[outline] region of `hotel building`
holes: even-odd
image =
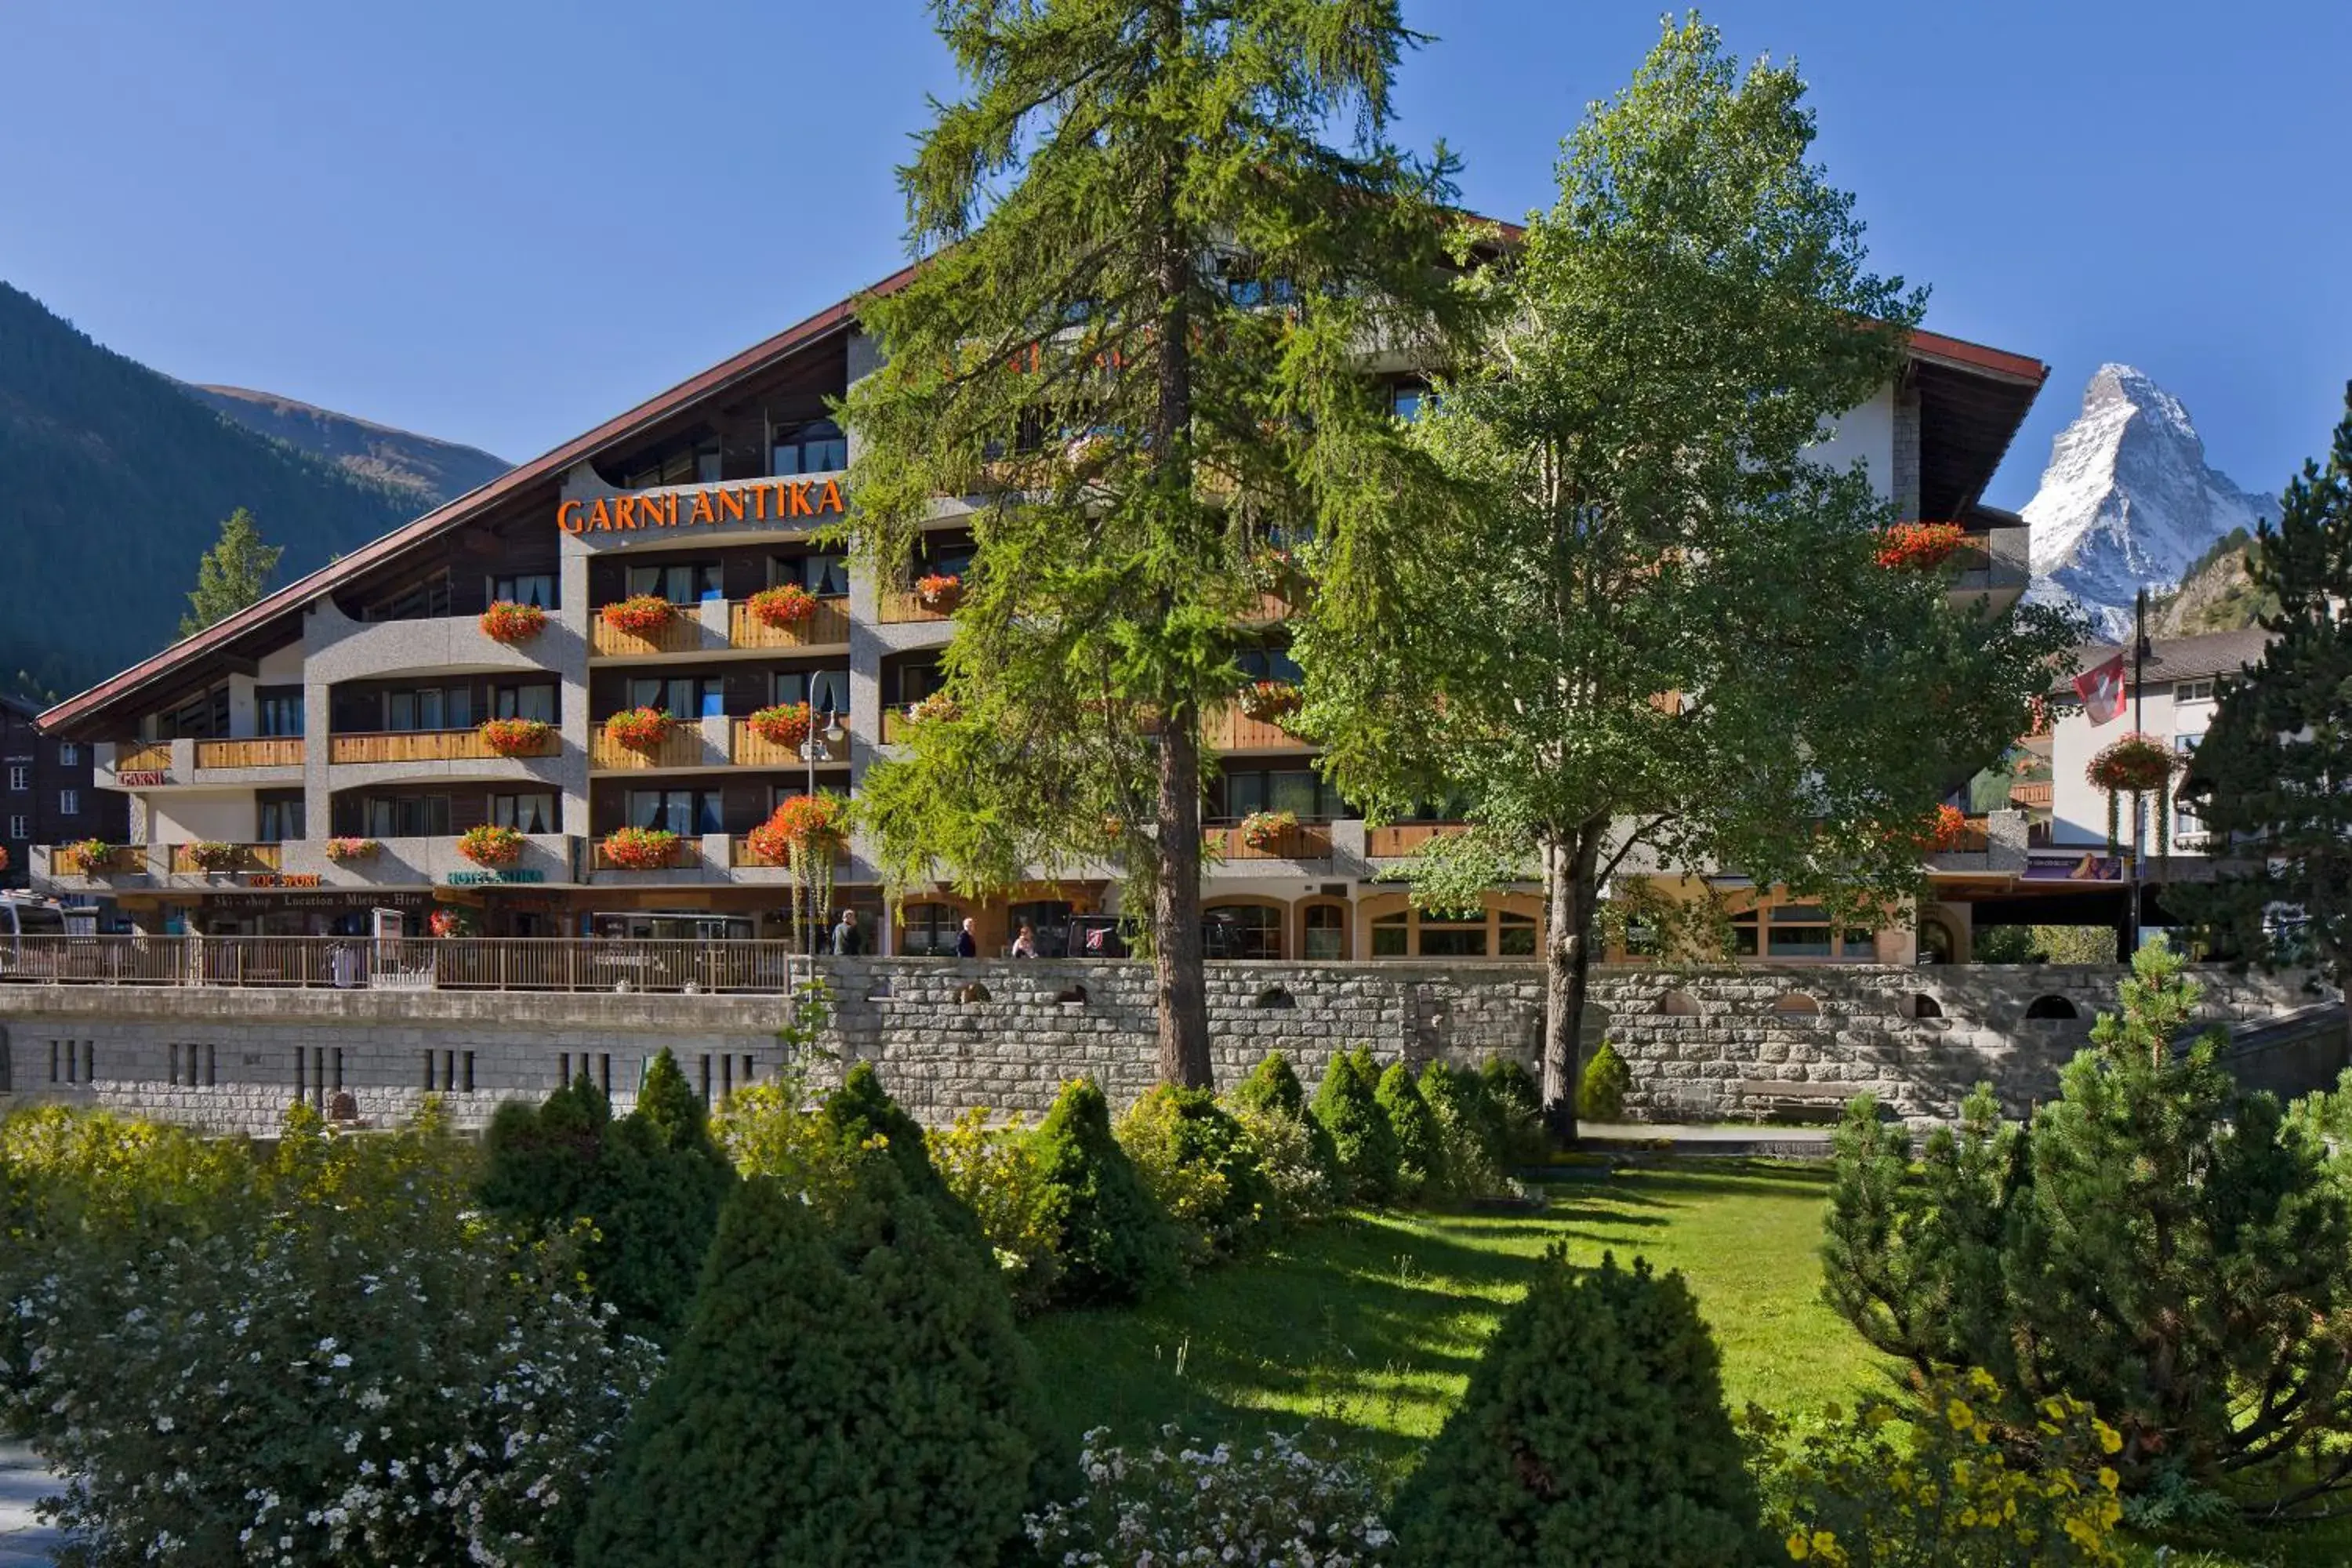
[[[65,896],[109,895],[143,931],[233,934],[357,934],[389,909],[417,931],[429,910],[461,906],[482,935],[782,936],[790,873],[756,855],[747,837],[782,799],[816,788],[850,793],[936,683],[952,607],[888,590],[811,537],[840,514],[858,433],[833,424],[827,405],[875,363],[849,301],[834,305],[49,710],[44,727],[96,752],[97,784],[131,798],[130,847],[97,865],[59,847],[33,852],[37,883]],[[1480,919],[1444,922],[1410,910],[1402,889],[1376,879],[1445,824],[1366,825],[1315,773],[1312,746],[1234,710],[1211,722],[1219,771],[1205,811],[1217,859],[1203,879],[1210,955],[1246,958],[1504,957],[1535,952],[1540,904],[1532,888],[1496,889]],[[2007,607],[2026,586],[2025,525],[1979,500],[2046,374],[2037,361],[1920,331],[1902,376],[1827,433],[1822,458],[1861,462],[1904,517],[1961,522],[1970,557],[1952,591]],[[887,911],[873,862],[853,843],[839,867],[835,905],[858,908],[887,952],[950,952],[961,920],[975,917],[982,953],[996,953],[1025,921],[1055,952],[1077,915],[1118,912],[1116,882],[1084,878],[1036,884],[981,902],[916,889]],[[1914,932],[1834,933],[1764,900],[1750,947],[1773,959],[1910,961]],[[1934,867],[1964,943],[1969,890],[2023,851],[2023,818],[2000,812]],[[811,748],[774,744],[749,722],[759,709],[800,700],[837,714],[839,735]],[[972,552],[969,509],[950,500],[929,525],[915,574],[959,574]],[[668,827],[683,836],[675,863],[654,870],[614,866],[604,841],[624,826]],[[458,836],[484,823],[520,831],[520,858],[488,868],[459,855]],[[541,719],[552,728],[534,755],[500,755],[482,727],[502,718]],[[786,583],[815,595],[814,614],[780,626],[753,614],[751,595]],[[499,602],[542,608],[545,628],[519,643],[488,635],[482,615]],[[607,721],[642,706],[676,721],[652,746],[622,744]],[[658,627],[620,630],[601,612],[636,595],[673,607]],[[1236,825],[1257,809],[1294,812],[1299,826],[1269,846],[1244,843]],[[1263,679],[1295,675],[1278,619],[1245,661]],[[337,838],[374,841],[362,856],[331,852]],[[1409,377],[1393,387],[1401,411],[1421,395]]]

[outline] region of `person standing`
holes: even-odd
[[[1011,957],[1017,959],[1033,959],[1039,956],[1033,927],[1029,922],[1024,921],[1011,947]]]
[[[861,956],[864,951],[864,938],[854,909],[843,908],[832,936],[832,953],[837,957]]]
[[[974,919],[967,917],[961,922],[956,940],[955,949],[956,956],[961,959],[976,959],[978,949]]]

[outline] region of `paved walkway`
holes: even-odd
[[[0,1441],[0,1568],[50,1568],[57,1549],[63,1544],[63,1534],[45,1525],[34,1511],[36,1501],[56,1489],[56,1480],[27,1448],[16,1442]]]
[[[1678,1153],[1796,1158],[1828,1158],[1834,1129],[1818,1125],[1790,1125],[1619,1123],[1579,1122],[1580,1146],[1586,1152],[1635,1152],[1664,1149]]]

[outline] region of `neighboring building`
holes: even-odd
[[[85,742],[42,733],[37,723],[38,706],[20,697],[0,692],[0,850],[5,850],[6,864],[0,871],[0,887],[23,888],[30,884],[34,847],[96,837],[120,844],[128,835],[129,804],[124,795],[94,786],[92,747]]]
[[[69,892],[108,888],[144,928],[226,933],[356,933],[380,908],[419,918],[436,902],[473,905],[484,934],[782,935],[788,873],[756,861],[745,836],[807,784],[849,791],[936,682],[950,613],[878,586],[809,538],[845,505],[841,479],[858,441],[825,414],[875,355],[845,301],[719,364],[58,707],[43,721],[62,738],[98,744],[103,782],[134,795],[142,851],[98,877],[54,854],[37,858],[46,885]],[[1499,889],[1477,919],[1445,922],[1408,910],[1402,890],[1373,878],[1445,825],[1432,821],[1367,828],[1313,772],[1313,750],[1279,728],[1229,710],[1211,726],[1220,762],[1206,830],[1225,855],[1204,882],[1208,946],[1212,956],[1325,959],[1533,954],[1541,903],[1530,889]],[[2037,361],[1918,332],[1903,378],[1843,421],[1824,444],[1832,461],[1861,460],[1905,517],[1962,521],[1976,559],[1954,591],[2008,607],[2024,591],[2028,553],[2022,521],[1978,500],[2046,374]],[[1026,920],[1052,952],[1078,915],[1117,911],[1112,879],[1070,878],[975,906],[940,891],[912,894],[887,926],[873,863],[853,848],[835,901],[858,908],[893,952],[946,952],[967,912],[992,953]],[[804,700],[842,715],[843,738],[813,760],[761,739],[745,721],[762,706]],[[1908,931],[1853,942],[1789,921],[1759,949],[1770,957],[1910,957]],[[600,845],[623,825],[671,826],[688,837],[678,865],[660,871],[612,868]],[[948,500],[930,525],[917,570],[954,574],[971,559],[970,510]],[[459,858],[456,836],[486,822],[520,828],[528,847],[513,868],[488,871]],[[546,756],[496,756],[478,726],[503,716],[547,718],[558,731]],[[485,636],[478,617],[497,600],[543,605],[550,624],[537,639],[510,647]],[[815,615],[789,628],[762,625],[746,603],[759,590],[790,582],[817,595]],[[618,744],[605,721],[640,704],[677,715],[677,731],[648,752]],[[598,612],[639,593],[677,607],[669,625],[646,636],[614,630]],[[1235,825],[1259,808],[1296,812],[1300,826],[1270,849],[1242,844]],[[1277,616],[1250,659],[1269,679],[1296,674]],[[1994,858],[1981,842],[1939,862],[1962,888]],[[232,866],[203,868],[190,847],[201,840],[245,847]],[[330,858],[332,836],[378,840],[367,858]]]

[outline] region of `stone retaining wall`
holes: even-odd
[[[249,990],[0,984],[0,1100],[94,1101],[226,1130],[269,1131],[296,1093],[322,1106],[343,1092],[369,1120],[395,1120],[437,1091],[465,1124],[479,1124],[501,1098],[547,1093],[568,1068],[603,1078],[625,1107],[646,1062],[666,1045],[714,1096],[779,1069],[784,1001],[772,995]],[[2092,1014],[2111,1005],[2118,970],[2060,966],[1912,968],[1838,965],[1675,972],[1611,967],[1595,971],[1587,1044],[1609,1037],[1633,1068],[1629,1116],[1648,1121],[1736,1120],[1830,1107],[1865,1089],[1915,1121],[1948,1117],[1969,1086],[1990,1080],[2013,1110],[2051,1092],[2058,1067],[2086,1040]],[[1123,1103],[1155,1080],[1156,1022],[1150,968],[1140,963],[866,959],[828,964],[835,1016],[823,1038],[827,1065],[870,1059],[916,1115],[940,1121],[972,1105],[1037,1114],[1066,1078],[1091,1072]],[[1367,1042],[1382,1060],[1535,1058],[1542,1013],[1541,973],[1528,963],[1231,963],[1208,969],[1214,1071],[1221,1087],[1239,1079],[1268,1049],[1282,1048],[1311,1084],[1335,1049]],[[2252,1021],[2312,1000],[2297,977],[2235,977],[2209,971],[2204,1014],[2219,1022]]]

